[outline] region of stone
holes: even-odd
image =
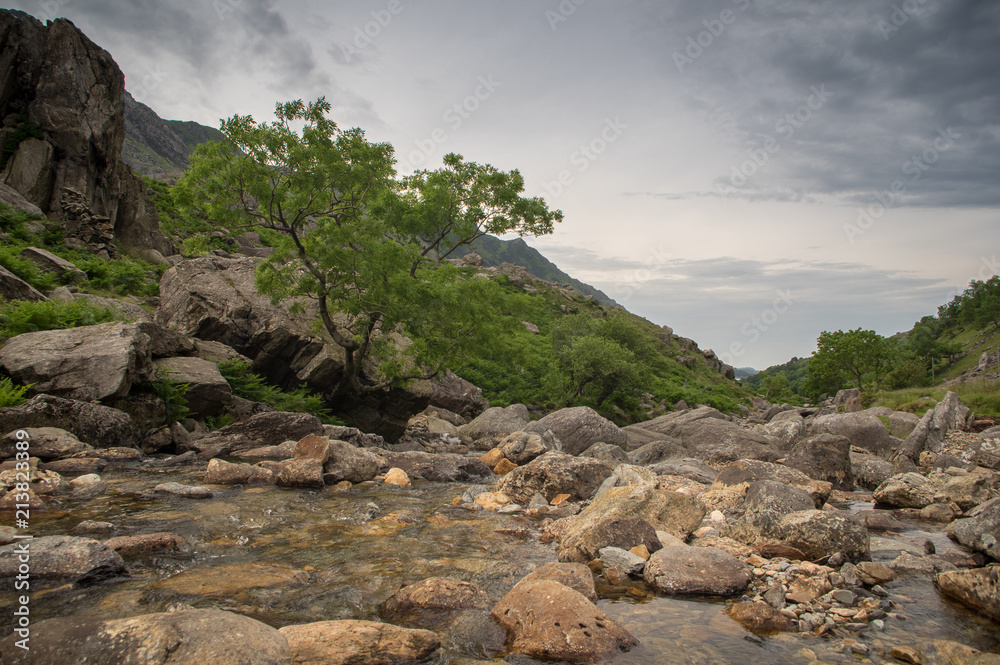
[[[531,432],[514,432],[500,441],[497,448],[505,458],[520,466],[528,463],[549,451],[557,449],[561,445],[550,432],[543,433]]]
[[[328,448],[329,457],[323,466],[323,476],[327,484],[334,484],[344,480],[354,483],[366,482],[375,478],[380,468],[380,460],[373,454],[365,450],[358,449],[344,441],[328,441]]]
[[[517,465],[507,459],[502,459],[497,463],[493,469],[494,474],[498,476],[504,476],[516,469]]]
[[[632,464],[643,466],[648,466],[669,460],[685,458],[688,454],[686,448],[680,440],[670,437],[661,437],[632,450],[629,454],[629,459]]]
[[[889,417],[889,427],[891,435],[900,439],[906,439],[913,431],[920,421],[920,417],[911,413],[900,411],[892,413]]]
[[[752,578],[751,569],[733,556],[719,549],[712,547],[675,546],[664,548],[654,553],[646,564],[644,572],[644,581],[659,592],[668,595],[706,595],[729,596],[738,594],[747,588]]]
[[[839,413],[817,416],[813,419],[809,429],[810,436],[818,436],[822,434],[829,434],[846,437],[851,445],[884,458],[889,458],[901,447],[902,441],[892,436],[877,415],[871,409],[854,413]]]
[[[38,663],[49,665],[77,665],[81,663],[108,665],[123,663],[225,665],[239,662],[257,665],[292,665],[291,653],[285,638],[279,631],[263,623],[234,613],[216,610],[184,610],[109,620],[78,616],[63,617],[41,621],[31,627],[46,639],[31,642],[31,651],[26,651],[15,646],[17,636],[13,635],[0,642],[0,660],[9,665],[26,665]]]
[[[856,572],[861,582],[867,586],[883,585],[897,578],[897,574],[889,567],[883,564],[867,561],[863,561],[856,564]]]
[[[30,572],[32,579],[54,580],[82,584],[98,582],[127,574],[124,562],[118,553],[98,541],[74,536],[45,536],[0,547],[0,577],[14,579],[20,564],[19,558],[28,550],[30,558]]]
[[[720,466],[744,459],[772,461],[779,457],[778,450],[765,434],[743,428],[737,423],[728,420],[715,410],[706,407],[680,414],[669,414],[645,423],[639,423],[628,428],[632,437],[632,428],[678,439],[683,443],[688,455],[714,466]]]
[[[521,582],[537,581],[544,580],[554,581],[575,590],[592,602],[597,602],[598,597],[592,571],[586,565],[579,563],[568,563],[563,562],[544,564],[523,578]]]
[[[620,447],[624,450],[627,444],[627,437],[624,431],[589,407],[571,407],[558,410],[523,428],[525,431],[543,433],[550,430],[561,443],[563,452],[572,455],[579,455],[596,443],[601,442]]]
[[[944,504],[954,504],[964,511],[968,511],[996,496],[994,487],[999,483],[993,472],[977,469],[967,475],[949,478],[934,496],[934,502]]]
[[[260,467],[243,463],[230,463],[217,458],[209,461],[203,483],[216,485],[271,484],[275,482],[274,475],[270,470]]]
[[[992,567],[967,570],[942,572],[935,577],[935,583],[943,594],[996,621],[1000,621],[1000,567]]]
[[[450,371],[446,371],[431,382],[432,390],[429,403],[436,407],[440,407],[465,419],[473,419],[489,408],[489,402],[483,398],[481,389]]]
[[[814,501],[805,491],[777,481],[765,479],[756,481],[748,488],[742,511],[735,519],[724,525],[720,532],[724,536],[729,537],[749,545],[756,545],[763,541],[780,538],[780,523],[785,516],[794,512],[814,509]]]
[[[269,564],[237,564],[233,565],[188,569],[154,583],[151,588],[160,598],[171,599],[189,597],[217,599],[235,599],[254,590],[267,590],[302,587],[309,583],[308,572],[284,566]]]
[[[492,471],[478,459],[454,454],[436,454],[418,451],[399,452],[379,451],[377,456],[381,461],[380,468],[385,469],[394,467],[404,470],[412,479],[417,478],[435,482],[474,482],[493,478]]]
[[[84,281],[88,278],[85,273],[72,263],[44,249],[33,247],[28,247],[21,251],[19,256],[33,263],[43,271],[63,278],[70,283]]]
[[[934,498],[938,490],[938,486],[927,478],[915,472],[910,472],[892,476],[876,488],[874,495],[876,503],[880,506],[920,509],[935,502]]]
[[[876,456],[851,451],[852,473],[857,484],[864,488],[873,490],[893,475],[893,465],[884,459]]]
[[[6,300],[13,301],[32,301],[36,302],[48,300],[43,294],[2,266],[0,266],[0,297]]]
[[[522,430],[529,420],[524,411],[522,405],[514,405],[507,407],[492,407],[486,410],[467,424],[458,428],[458,435],[463,441],[472,442],[483,440],[487,440],[495,442],[511,434]]]
[[[114,533],[115,529],[114,525],[109,522],[105,522],[90,520],[84,520],[76,525],[71,532],[78,535],[92,534],[107,537]]]
[[[852,561],[868,558],[870,550],[868,533],[865,527],[843,515],[819,510],[810,510],[790,513],[779,522],[778,531],[781,542],[802,552],[807,560],[815,560],[840,552],[847,560]]]
[[[541,580],[521,581],[492,609],[492,616],[507,632],[512,652],[546,660],[557,660],[594,662],[634,647],[639,643],[623,626],[600,610],[580,593],[555,581]]]
[[[630,463],[630,459],[627,453],[619,446],[602,442],[598,442],[588,448],[579,455],[582,457],[589,457],[603,461],[613,466]]]
[[[232,397],[231,388],[220,372],[217,364],[197,357],[171,357],[154,360],[154,365],[165,373],[168,379],[174,382],[188,386],[185,396],[189,408],[193,417],[200,418],[217,415],[227,407]]]
[[[87,453],[95,450],[92,446],[82,442],[73,434],[62,429],[54,427],[24,427],[23,429],[9,432],[0,441],[0,458],[13,458],[17,450],[17,443],[22,440],[28,443],[31,456],[46,460],[60,459],[79,453]],[[27,439],[18,439],[17,431],[24,431],[27,435]]]
[[[616,568],[621,570],[628,574],[640,575],[645,565],[646,560],[628,550],[617,547],[605,547],[600,549],[599,554],[599,558],[604,568]],[[640,547],[646,548],[645,544]]]
[[[836,490],[853,491],[855,482],[850,455],[851,442],[845,437],[828,434],[823,434],[817,437],[812,437],[796,444],[784,462],[786,466],[800,470],[812,479],[831,482]]]
[[[78,480],[90,475],[95,475],[105,468],[108,463],[104,459],[98,458],[75,458],[73,459],[63,459],[50,462],[43,465],[43,469],[47,471],[52,471],[57,473],[64,477],[71,478]],[[73,480],[70,484],[74,484]]]
[[[745,489],[758,480],[774,480],[806,491],[813,500],[816,507],[822,507],[832,490],[832,485],[828,482],[813,480],[797,469],[761,460],[741,459],[726,466],[719,471],[710,490]]]
[[[953,529],[956,540],[970,549],[983,553],[995,560],[1000,561],[1000,497],[986,502],[972,510],[962,519],[956,520],[953,524]]]
[[[589,499],[605,479],[613,473],[607,464],[591,458],[578,458],[562,452],[551,451],[535,459],[527,465],[520,466],[502,478],[497,487],[498,491],[505,492],[515,503],[526,505],[537,492],[550,501],[558,494],[568,494],[572,498],[583,500]]]
[[[777,446],[783,448],[787,448],[806,435],[806,426],[804,418],[794,411],[786,411],[778,414],[774,417],[761,428],[765,436]]]
[[[310,414],[273,411],[257,414],[243,421],[221,428],[198,442],[202,445],[220,445],[226,453],[237,454],[244,451],[267,446],[276,446],[289,440],[297,441],[310,434],[319,435],[325,434],[320,419]]]
[[[104,545],[113,550],[123,557],[132,557],[167,551],[186,551],[188,547],[187,541],[180,535],[167,532],[117,537],[104,541]]]
[[[406,472],[398,468],[392,468],[385,474],[383,483],[386,485],[391,485],[402,488],[409,487],[411,482]]]
[[[728,608],[726,612],[730,617],[750,632],[756,635],[769,635],[781,632],[791,632],[793,628],[788,618],[770,605],[766,603],[756,601],[736,603]]]
[[[15,380],[24,385],[30,384],[33,393],[46,393],[85,401],[124,397],[133,387],[149,379],[153,368],[149,354],[149,338],[134,324],[114,322],[67,329],[24,333],[9,340],[0,350],[0,363]]]
[[[307,458],[294,459],[287,463],[282,471],[278,473],[274,483],[281,487],[294,487],[321,488],[325,486],[324,467],[319,460]]]
[[[30,202],[16,190],[4,183],[0,183],[0,201],[9,207],[25,213],[36,220],[44,217],[44,212],[36,205]],[[32,231],[33,235],[40,235],[44,230],[44,226],[40,225],[41,229],[36,232]]]
[[[909,661],[918,665],[1000,665],[1000,655],[993,653],[985,653],[958,642],[936,639],[921,642],[916,650],[915,660]],[[911,655],[912,649],[904,652],[907,657]],[[893,648],[894,656],[897,648]]]
[[[415,622],[422,623],[427,620],[426,613],[449,614],[458,610],[473,609],[489,609],[492,605],[489,596],[475,584],[451,578],[435,577],[405,587],[387,600],[383,606],[382,615],[387,621],[409,625]]]
[[[440,639],[432,631],[401,628],[390,624],[367,621],[341,620],[286,626],[279,631],[286,639],[295,665],[390,665],[423,661],[440,647]]]
[[[473,502],[486,510],[495,512],[504,506],[510,505],[511,501],[509,497],[501,492],[487,492],[478,495]]]
[[[501,460],[505,459],[505,455],[500,448],[494,448],[483,455],[479,458],[485,465],[491,469],[497,465]]]
[[[214,493],[208,487],[199,487],[186,485],[175,482],[169,482],[160,484],[154,487],[154,491],[191,499],[208,499],[213,497]]]

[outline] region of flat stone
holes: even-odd
[[[340,621],[327,621],[282,627],[279,631],[286,639],[295,665],[394,665],[423,661],[440,647],[440,639],[432,631],[401,628],[390,624],[367,621],[344,620]]]

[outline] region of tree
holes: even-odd
[[[817,341],[817,350],[811,359],[809,365],[810,375],[815,376],[817,383],[843,385],[845,381],[863,391],[866,382],[873,383],[876,391],[880,390],[882,382],[889,371],[895,349],[893,343],[874,331],[858,329],[850,331],[822,332]]]
[[[550,211],[541,199],[522,198],[523,180],[517,171],[505,172],[449,154],[439,171],[422,171],[400,182],[396,178],[392,145],[368,142],[362,129],[341,130],[329,117],[330,104],[323,98],[305,105],[301,100],[276,105],[276,121],[258,124],[252,117],[235,115],[220,126],[229,142],[204,144],[197,150],[179,187],[178,203],[195,213],[235,230],[257,227],[279,233],[285,246],[258,269],[257,287],[276,301],[297,296],[315,300],[323,332],[344,351],[344,372],[335,393],[370,393],[415,379],[434,378],[451,359],[482,343],[504,313],[502,290],[487,280],[471,279],[441,259],[482,233],[548,234],[562,217],[561,211]],[[402,340],[397,333],[409,335],[412,343]]]
[[[598,406],[602,406],[614,392],[619,391],[626,395],[641,388],[646,378],[644,370],[632,352],[613,341],[596,335],[589,335],[574,339],[567,350],[566,358],[573,397],[581,397],[589,386],[596,389],[595,401]]]

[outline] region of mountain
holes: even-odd
[[[137,101],[126,90],[125,95],[125,139],[122,150],[122,158],[134,171],[158,180],[170,182],[178,179],[187,166],[190,155],[199,144],[214,140],[224,140],[224,136],[219,130],[190,121],[164,120],[148,106]]]
[[[600,290],[576,279],[561,270],[538,251],[527,244],[523,239],[519,238],[507,241],[487,235],[472,243],[470,249],[482,256],[486,266],[498,266],[503,263],[509,263],[526,268],[531,274],[543,280],[571,286],[585,296],[592,296],[600,303],[608,307],[617,307],[618,303]]]
[[[754,368],[750,367],[742,367],[740,368],[735,368],[735,376],[737,380],[745,379],[755,375],[760,372]]]

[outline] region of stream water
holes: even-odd
[[[335,619],[378,619],[381,604],[403,586],[437,575],[475,582],[496,600],[532,569],[556,559],[554,546],[538,542],[536,526],[528,517],[469,511],[451,504],[467,485],[418,482],[405,490],[365,484],[346,492],[258,487],[219,489],[211,500],[194,500],[153,493],[153,486],[168,481],[200,485],[201,470],[179,468],[155,471],[115,470],[103,474],[108,489],[97,497],[31,516],[35,536],[69,534],[83,519],[111,522],[119,536],[167,531],[184,536],[191,552],[158,554],[126,560],[132,576],[89,587],[52,586],[32,595],[32,621],[74,614],[114,619],[165,610],[175,603],[234,611],[276,626]],[[722,600],[662,598],[647,592],[639,581],[631,594],[602,587],[601,609],[623,623],[642,642],[638,648],[613,660],[616,665],[834,663],[865,662],[843,639],[784,634],[763,639],[752,636],[725,614]],[[880,662],[895,644],[911,645],[928,638],[952,639],[986,651],[1000,652],[1000,626],[941,598],[928,577],[904,577],[888,585],[890,599],[902,604],[900,615],[887,620],[884,632],[872,627],[849,638],[869,647],[868,662]],[[537,661],[498,651],[496,629],[484,612],[481,620],[454,627],[434,661],[443,665],[460,658],[498,659],[523,665]],[[941,552],[955,545],[922,522],[901,533],[872,535],[872,559],[887,562],[906,549],[920,554],[923,540],[930,537]],[[12,632],[11,614],[17,598],[6,582],[0,592],[0,636]]]

